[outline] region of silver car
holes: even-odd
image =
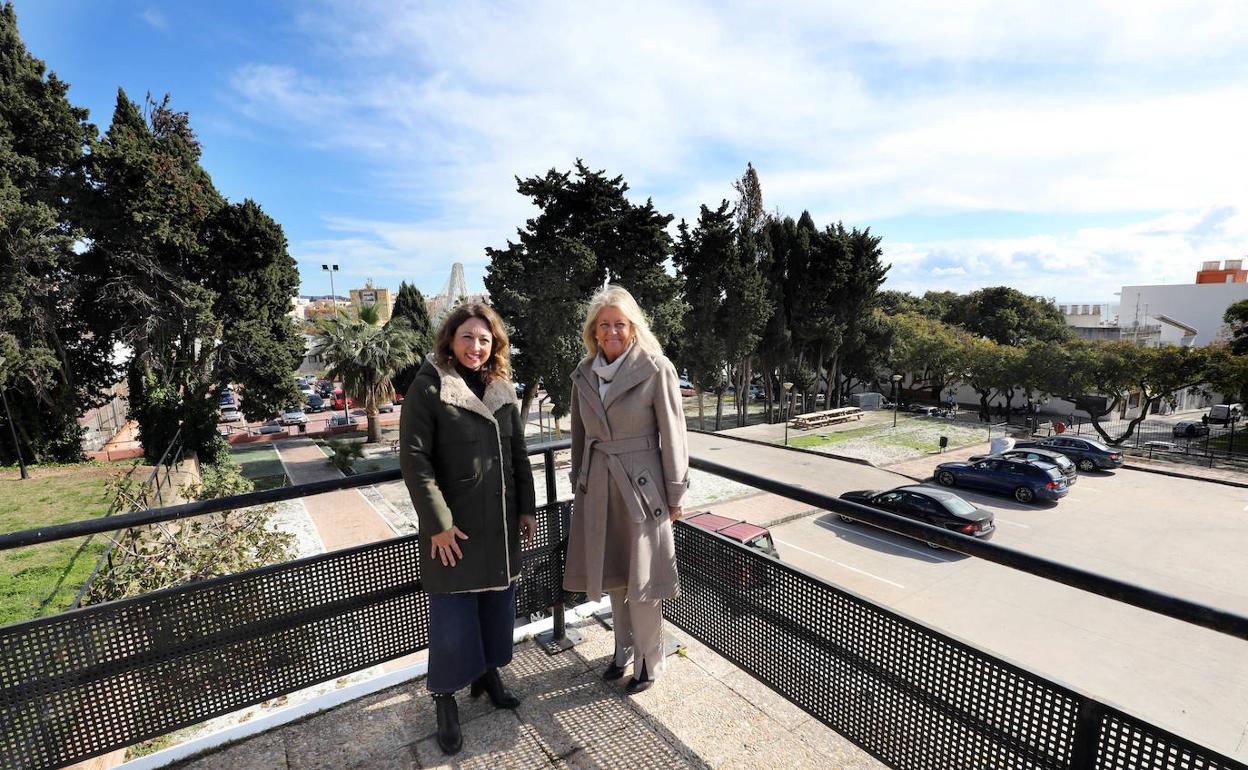
[[[284,410],[279,421],[283,425],[294,425],[305,424],[309,421],[306,415],[301,409],[295,408]]]

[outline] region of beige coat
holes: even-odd
[[[574,505],[564,583],[566,590],[586,592],[591,600],[599,598],[604,591],[627,588],[629,600],[648,601],[675,597],[680,593],[668,507],[680,506],[688,486],[688,456],[686,430],[677,373],[667,357],[650,355],[634,344],[602,399],[591,356],[583,360],[574,371],[571,405]]]

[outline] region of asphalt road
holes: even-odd
[[[954,552],[934,550],[906,538],[824,514],[789,522],[772,530],[782,558],[843,588],[1242,761],[1248,760],[1248,643]],[[1083,474],[1066,499],[1056,505],[1025,506],[1007,498],[958,489],[966,499],[995,512],[998,528],[993,542],[1248,615],[1248,489],[1127,470],[1109,473]],[[912,482],[885,470],[713,436],[692,435],[691,450],[697,455],[832,494],[867,488],[881,489]]]

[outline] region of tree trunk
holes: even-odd
[[[700,386],[696,390],[697,397],[698,419],[698,430],[705,430],[704,392]]]
[[[382,431],[380,423],[379,413],[376,407],[371,407],[366,410],[368,435],[367,443],[373,444],[382,442]]]
[[[723,399],[724,394],[722,386],[717,393],[717,397],[715,423],[715,431],[718,432],[722,427]]]
[[[738,370],[738,376],[739,382],[736,387],[736,396],[738,416],[738,426],[743,427],[747,424],[750,396],[749,387],[751,376],[751,359],[747,356],[742,362]]]

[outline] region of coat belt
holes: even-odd
[[[588,438],[584,449],[587,460],[586,467],[580,478],[579,489],[585,491],[593,461],[595,452],[600,452],[607,456],[608,467],[613,476],[617,474],[617,482],[627,480],[628,476],[617,456],[660,448],[660,436],[656,435],[614,440],[605,440],[594,438]]]

